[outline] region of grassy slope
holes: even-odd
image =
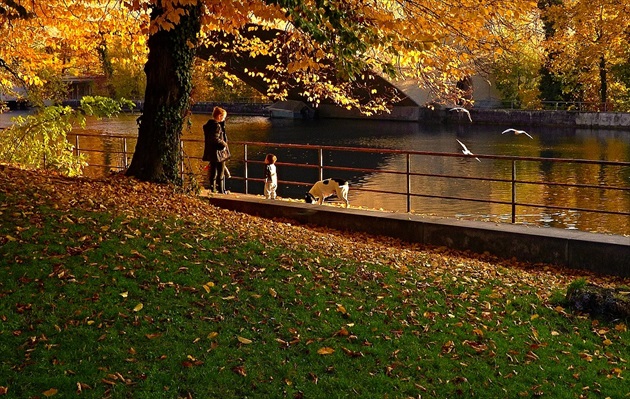
[[[395,240],[291,225],[285,221],[271,221],[217,209],[197,198],[175,193],[168,187],[146,184],[118,176],[100,180],[70,179],[0,166],[0,395],[19,398],[48,396],[205,398],[282,397],[332,398],[341,397],[485,397],[622,398],[630,391],[627,321],[597,321],[563,308],[550,299],[579,276],[603,285],[628,285],[628,280],[588,275],[544,265],[529,265],[406,244]]]

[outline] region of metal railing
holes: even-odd
[[[324,172],[340,171],[361,174],[372,174],[376,173],[392,175],[405,176],[406,186],[405,191],[378,190],[355,185],[352,190],[384,194],[401,195],[406,197],[406,212],[413,212],[411,199],[415,197],[474,202],[509,206],[511,210],[511,222],[516,223],[517,207],[528,207],[624,216],[630,216],[630,210],[620,210],[599,209],[571,206],[531,203],[519,199],[517,187],[528,185],[554,187],[567,190],[576,189],[596,189],[608,192],[623,192],[630,193],[630,186],[523,180],[518,178],[518,164],[525,162],[542,162],[556,164],[580,164],[630,168],[630,162],[510,156],[474,154],[481,159],[499,160],[511,164],[511,173],[507,177],[473,176],[419,172],[414,167],[411,157],[465,158],[461,153],[451,153],[335,146],[238,141],[231,141],[232,154],[241,151],[235,151],[238,147],[242,147],[243,176],[232,175],[231,179],[244,181],[244,194],[249,194],[251,182],[264,183],[264,178],[249,177],[251,165],[264,165],[264,155],[271,149],[286,149],[317,152],[317,163],[278,162],[277,166],[317,170],[320,181],[325,176]],[[510,188],[510,200],[504,200],[413,192],[412,181],[413,177],[422,177],[503,183],[508,184]],[[388,170],[326,164],[324,155],[332,152],[365,153],[401,156],[405,157],[405,170]],[[112,155],[118,155],[120,159],[117,165],[90,164],[91,167],[103,167],[120,170],[127,168],[133,152],[128,149],[128,141],[137,137],[120,135],[108,135],[107,138],[121,141],[120,150],[107,150],[81,148],[80,136],[101,137],[93,135],[71,133],[75,138],[75,153],[108,153]],[[201,157],[188,155],[185,149],[190,146],[203,149],[203,139],[183,139],[181,143],[182,151],[182,178],[187,159],[189,167],[191,161],[201,164]],[[279,180],[279,184],[305,186],[311,186],[313,182]],[[203,176],[202,168],[197,168],[199,172],[187,171],[198,176]]]

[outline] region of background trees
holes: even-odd
[[[118,71],[125,71],[132,63],[143,63],[146,52],[146,39],[142,33],[148,19],[142,12],[132,11],[124,7],[122,1],[111,1],[105,2],[93,0],[57,1],[40,2],[13,0],[0,0],[0,90],[5,93],[10,92],[16,87],[26,89],[31,102],[38,104],[45,99],[58,100],[63,90],[62,78],[68,76],[109,75],[115,84]],[[100,94],[113,94],[104,92]]]
[[[546,16],[549,22],[553,24],[553,33],[546,42],[547,51],[553,55],[550,67],[562,80],[563,90],[572,94],[574,100],[592,102],[601,104],[596,109],[603,110],[606,103],[612,103],[619,109],[628,109],[628,88],[618,67],[627,63],[628,59],[627,50],[629,46],[628,38],[630,23],[630,5],[626,2],[614,0],[566,0],[552,5],[546,9]]]

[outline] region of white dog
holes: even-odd
[[[349,205],[348,197],[349,185],[347,181],[339,179],[331,179],[329,178],[315,183],[314,185],[306,195],[305,198],[306,203],[314,203],[316,202],[321,205],[325,198],[332,196],[334,194],[340,199],[345,202],[346,209]]]

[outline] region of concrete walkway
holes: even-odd
[[[470,251],[477,253],[488,253],[504,258],[536,263],[555,264],[578,269],[584,269],[604,274],[630,277],[630,237],[583,232],[579,231],[508,224],[502,224],[427,217],[403,213],[394,213],[350,208],[346,209],[328,205],[317,205],[281,200],[266,200],[260,196],[237,194],[219,195],[205,192],[201,195],[215,206],[266,218],[280,218],[294,220],[303,224],[323,226],[345,231],[355,231],[398,238],[406,241]]]

